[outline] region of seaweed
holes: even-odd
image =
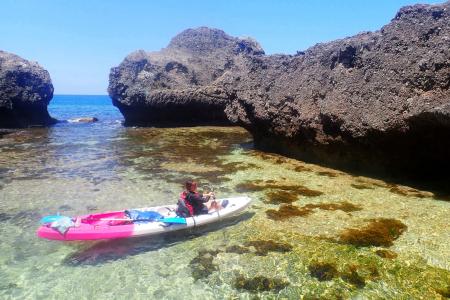
[[[278,292],[288,286],[289,282],[281,279],[275,278],[270,278],[263,276],[257,276],[253,278],[247,278],[242,275],[238,275],[235,279],[233,284],[234,288],[241,290],[246,290],[251,292],[274,291]]]
[[[320,176],[326,176],[331,178],[338,177],[338,174],[334,172],[326,171],[320,171],[315,173]]]
[[[330,263],[316,262],[309,265],[308,268],[309,271],[311,276],[316,278],[320,281],[327,281],[331,280],[338,275],[338,272],[335,265]]]
[[[377,267],[373,265],[371,265],[367,267],[368,271],[369,271],[370,277],[371,279],[375,279],[379,277],[380,275],[380,274]]]
[[[318,208],[324,210],[328,210],[332,211],[339,210],[346,212],[350,212],[359,211],[362,209],[359,205],[357,205],[344,201],[340,202],[334,203],[326,203],[308,204],[302,207],[306,209],[311,209]]]
[[[396,258],[399,255],[393,251],[385,249],[380,249],[375,251],[376,255],[383,258],[392,259]]]
[[[226,253],[232,253],[241,254],[248,253],[251,251],[248,248],[240,246],[241,245],[234,245],[227,247],[225,250]]]
[[[301,216],[302,217],[307,216],[312,213],[312,209],[307,209],[295,206],[291,204],[282,204],[278,210],[272,209],[265,210],[267,211],[266,212],[267,217],[273,220],[278,221],[288,219],[293,217],[297,217]]]
[[[268,192],[266,195],[268,199],[264,202],[272,204],[290,203],[294,202],[298,199],[298,195],[296,195],[290,192],[281,190],[276,191]]]
[[[311,169],[305,166],[299,165],[295,167],[294,170],[294,171],[299,172],[310,172],[311,170]]]
[[[393,186],[381,180],[374,179],[370,178],[360,177],[356,177],[355,180],[358,183],[360,183],[368,187],[374,188],[375,187],[380,187],[385,188]]]
[[[340,243],[350,244],[358,247],[377,246],[389,246],[393,245],[393,241],[397,239],[407,228],[407,226],[401,222],[395,219],[378,218],[369,220],[370,222],[365,226],[361,228],[354,228],[346,229],[340,234],[339,239]]]
[[[313,190],[301,185],[292,185],[286,184],[282,182],[277,182],[272,180],[264,181],[256,180],[251,182],[249,181],[238,184],[235,188],[237,192],[254,192],[261,191],[267,189],[281,190],[282,191],[296,193],[294,194],[310,197],[316,197],[324,194],[322,191]]]
[[[267,210],[266,213],[267,217],[273,220],[279,221],[294,217],[305,217],[313,213],[316,208],[324,210],[328,210],[332,211],[337,210],[341,210],[345,212],[349,212],[358,211],[362,209],[360,206],[344,201],[343,202],[333,203],[328,203],[308,204],[301,207],[298,207],[291,204],[282,204],[278,210],[272,209]]]
[[[255,182],[248,182],[240,183],[235,186],[235,190],[240,193],[245,192],[252,192],[261,191],[265,189],[266,189],[266,187],[258,184],[256,183],[257,181]]]
[[[363,288],[366,284],[366,280],[368,279],[372,280],[378,278],[380,275],[376,265],[372,264],[362,266],[363,270],[362,273],[367,275],[366,278],[358,272],[358,265],[352,264],[343,271],[338,271],[337,267],[335,263],[327,262],[312,262],[308,267],[311,276],[314,277],[320,281],[329,281],[337,277],[339,277],[344,281],[349,283],[358,288]]]
[[[361,183],[359,184],[351,184],[352,187],[358,189],[374,189],[373,186],[368,185],[370,184]]]
[[[363,288],[366,284],[365,280],[363,277],[359,275],[357,271],[357,267],[355,265],[351,265],[350,267],[349,265],[349,270],[343,273],[342,273],[340,277],[345,281],[353,285],[358,288]]]
[[[414,197],[421,198],[432,197],[435,195],[433,194],[434,193],[421,191],[413,188],[398,185],[394,185],[390,187],[389,191],[396,194],[408,197]]]
[[[192,259],[189,264],[192,269],[192,275],[195,280],[206,278],[214,272],[218,270],[218,266],[213,261],[216,255],[222,251],[216,250],[200,250],[197,256]]]
[[[255,164],[240,162],[229,162],[219,157],[229,154],[233,149],[235,145],[250,135],[241,128],[214,128],[206,127],[201,128],[166,129],[162,130],[157,128],[131,131],[127,134],[130,151],[122,159],[121,164],[127,166],[133,164],[135,170],[145,174],[151,174],[153,178],[156,176],[171,182],[180,182],[179,178],[181,174],[190,177],[194,177],[198,180],[204,180],[216,184],[228,180],[222,176],[232,173],[253,168],[259,168]],[[167,169],[177,175],[172,179],[173,174],[168,175]],[[228,135],[226,141],[223,138],[224,134]],[[195,155],[186,155],[186,153],[195,153]]]
[[[311,197],[315,197],[323,195],[324,193],[320,191],[310,189],[303,186],[281,186],[277,188],[279,188],[283,190],[291,190],[303,196]]]
[[[438,288],[434,290],[444,298],[446,298],[450,299],[450,285],[449,285],[444,288]]]
[[[265,256],[270,252],[277,252],[284,253],[289,252],[293,249],[292,245],[285,243],[276,242],[272,240],[256,240],[252,241],[249,241],[244,244],[247,248],[252,246],[256,249],[255,254],[261,256]]]

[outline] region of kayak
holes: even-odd
[[[251,201],[248,196],[244,196],[216,200],[218,204],[219,209],[212,210],[207,214],[197,215],[192,217],[184,218],[178,217],[175,212],[176,205],[169,205],[152,207],[135,209],[134,211],[161,216],[161,218],[146,220],[135,220],[129,219],[128,211],[115,211],[79,216],[74,218],[64,217],[68,219],[71,224],[64,232],[57,230],[52,226],[55,222],[50,222],[42,224],[37,231],[37,237],[52,240],[70,241],[79,240],[95,240],[114,239],[156,235],[169,232],[176,231],[217,222],[225,218],[229,218],[238,214],[247,208]]]

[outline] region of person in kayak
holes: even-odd
[[[197,183],[191,180],[185,181],[185,189],[180,195],[180,197],[176,211],[177,215],[184,217],[190,217],[194,215],[199,215],[208,213],[210,209],[217,205],[214,198],[215,196],[213,192],[206,193],[202,194],[197,192]]]

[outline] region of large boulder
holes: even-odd
[[[0,128],[9,128],[35,126],[44,126],[54,124],[56,120],[51,118],[47,110],[48,105],[53,96],[53,86],[48,72],[36,63],[28,61],[18,56],[4,51],[0,51]]]
[[[229,118],[247,128],[254,135],[256,145],[260,148],[296,156],[303,159],[325,163],[341,168],[378,169],[394,173],[399,170],[416,174],[429,176],[447,174],[450,163],[450,1],[440,5],[418,5],[402,8],[391,22],[378,31],[363,33],[356,36],[315,46],[294,56],[269,56],[252,59],[244,71],[229,77],[227,81],[230,86],[235,82],[235,97],[225,109]]]
[[[213,120],[223,120],[246,127],[252,134],[257,147],[344,169],[375,170],[423,175],[427,176],[447,174],[450,163],[450,2],[438,5],[416,5],[402,8],[390,23],[378,31],[362,33],[352,37],[316,45],[295,55],[266,55],[253,39],[242,40],[230,37],[221,31],[204,28],[186,31],[176,37],[166,49],[154,53],[137,52],[129,55],[120,66],[112,69],[110,77],[110,94],[130,125],[163,124],[167,121],[189,120],[200,123],[211,116]]]
[[[158,52],[146,52],[142,50],[129,54],[118,67],[111,69],[109,86],[108,90],[114,105],[118,107],[124,116],[126,125],[150,125],[157,126],[215,124],[230,123],[224,112],[226,98],[222,94],[222,86],[218,89],[209,86],[218,78],[242,65],[244,60],[251,55],[261,56],[264,52],[257,42],[249,38],[235,38],[226,34],[221,30],[201,27],[196,29],[188,29],[173,38],[168,47]]]

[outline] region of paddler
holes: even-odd
[[[180,198],[178,202],[178,206],[176,211],[178,216],[185,217],[190,217],[196,215],[206,214],[213,209],[217,209],[217,203],[215,200],[215,196],[213,192],[205,193],[199,193],[197,190],[197,184],[194,180],[189,180],[185,182],[185,190],[180,194]]]

